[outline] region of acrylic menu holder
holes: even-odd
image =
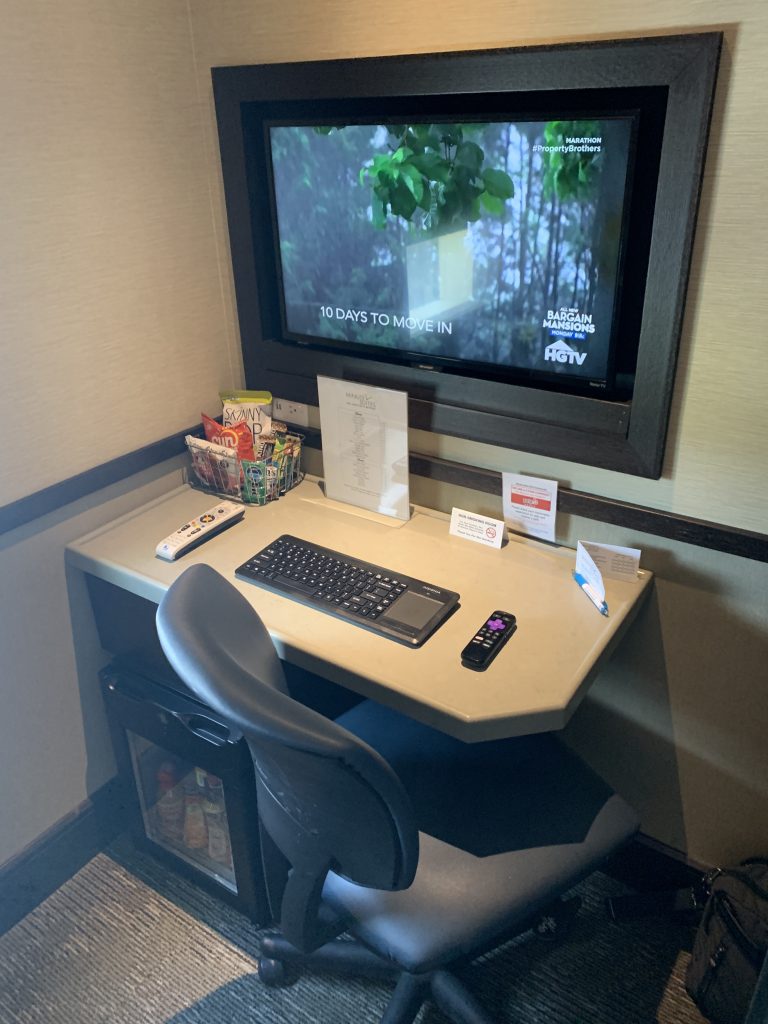
[[[324,479],[316,482],[316,489],[309,493],[302,493],[301,500],[330,509],[352,515],[392,528],[399,528],[405,525],[409,520],[397,518],[331,498],[326,495]],[[413,513],[413,508],[409,507],[409,518]]]

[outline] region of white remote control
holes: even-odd
[[[172,534],[159,543],[156,548],[156,556],[171,561],[177,559],[224,529],[243,518],[245,509],[241,504],[222,499],[218,504],[196,518],[191,519]]]

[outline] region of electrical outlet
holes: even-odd
[[[309,413],[308,406],[305,404],[273,397],[273,409],[272,413],[274,418],[283,421],[300,426],[309,426]]]

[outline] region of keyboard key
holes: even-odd
[[[276,575],[274,578],[274,582],[281,585],[289,587],[291,589],[296,590],[304,594],[310,595],[315,593],[316,588],[302,583],[294,578],[281,575]]]

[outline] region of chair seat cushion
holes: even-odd
[[[339,722],[381,753],[399,775],[413,803],[420,832],[420,854],[416,877],[409,890],[391,893],[362,887],[330,873],[322,895],[337,909],[350,913],[356,923],[350,930],[373,949],[411,972],[426,971],[461,956],[479,953],[584,878],[638,829],[637,815],[586,764],[550,733],[479,744],[465,744],[368,700],[340,717]]]

